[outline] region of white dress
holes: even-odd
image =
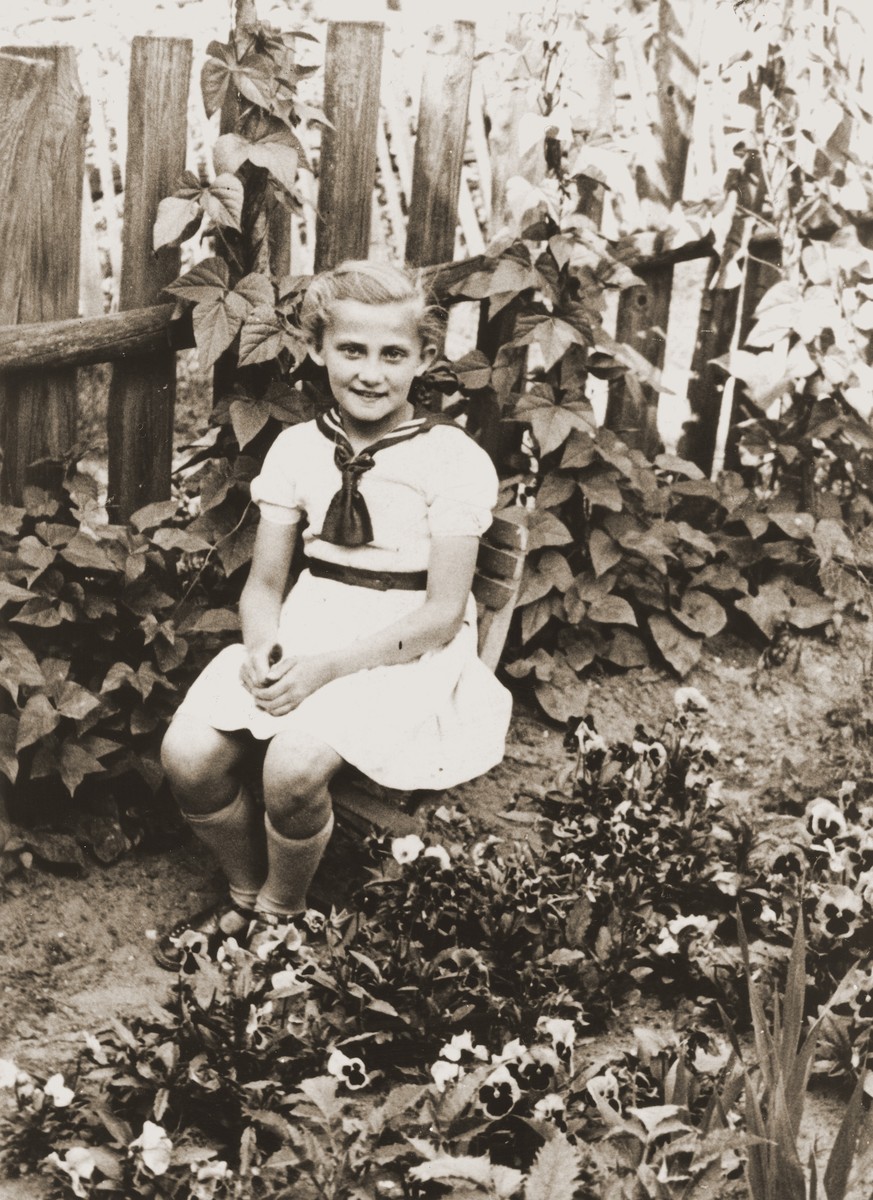
[[[333,747],[340,756],[376,782],[394,789],[442,789],[481,775],[502,760],[511,707],[511,696],[477,657],[476,603],[469,597],[463,627],[449,643],[410,662],[356,672],[327,683],[286,716],[274,717],[258,708],[238,677],[246,653],[240,644],[221,651],[195,681],[178,711],[225,731],[246,729],[261,740],[283,731],[298,731]],[[341,485],[341,474],[334,462],[334,444],[311,421],[282,430],[273,444],[251,489],[264,521],[296,524],[305,513],[304,548],[311,557],[375,570],[418,571],[427,568],[432,536],[481,535],[489,526],[497,496],[497,477],[490,459],[458,426],[444,425],[375,453],[375,465],[360,478],[359,490],[368,505],[374,538],[367,546],[347,547],[325,542],[319,536],[329,502]],[[374,633],[425,602],[424,591],[376,590],[314,576],[304,569],[282,606],[277,637],[284,654],[331,652]]]

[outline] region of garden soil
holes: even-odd
[[[151,958],[153,933],[181,913],[201,907],[217,894],[218,878],[213,864],[191,839],[183,839],[162,852],[137,850],[108,867],[94,861],[82,875],[54,873],[36,864],[7,878],[0,901],[0,960],[3,964],[0,1012],[0,1055],[40,1073],[70,1067],[86,1034],[162,1003],[171,979]],[[873,750],[873,703],[867,697],[873,636],[866,624],[851,624],[834,643],[803,637],[785,663],[768,670],[752,647],[726,638],[709,641],[700,665],[681,683],[697,687],[710,702],[705,727],[721,746],[720,769],[726,800],[750,814],[763,838],[780,809],[795,808],[816,794],[833,794],[841,779],[869,777]],[[465,811],[483,829],[505,838],[533,836],[536,796],[551,786],[567,759],[561,731],[530,704],[518,702],[504,762],[487,776],[454,790],[438,801]],[[673,711],[677,679],[662,671],[648,668],[590,677],[586,708],[607,740],[628,739],[638,722],[655,734]],[[669,1029],[677,1014],[631,1003],[620,1008],[609,1034],[584,1048],[594,1062],[632,1040],[632,1026],[643,1022]],[[823,1146],[839,1115],[840,1102],[826,1096],[813,1099],[814,1126]],[[36,1180],[0,1184],[0,1197],[18,1200],[41,1195]]]

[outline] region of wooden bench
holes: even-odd
[[[477,602],[479,620],[478,631],[479,657],[491,671],[495,671],[505,644],[512,616],[521,586],[528,538],[524,509],[509,510],[518,517],[517,521],[499,514],[481,540],[472,590]],[[329,787],[338,820],[363,834],[374,828],[400,836],[421,830],[422,821],[406,809],[400,799],[393,800],[380,793],[380,789],[350,772],[340,771]],[[418,798],[439,793],[414,793]]]

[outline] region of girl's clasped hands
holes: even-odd
[[[257,707],[273,716],[282,716],[294,710],[303,700],[337,676],[327,655],[281,655],[281,648],[275,646],[269,650],[265,648],[256,650],[247,656],[240,671],[240,679],[255,700]]]

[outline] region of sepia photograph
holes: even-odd
[[[0,637],[0,1200],[871,1200],[873,1193],[873,339],[873,7],[865,0],[393,0],[0,0]]]

